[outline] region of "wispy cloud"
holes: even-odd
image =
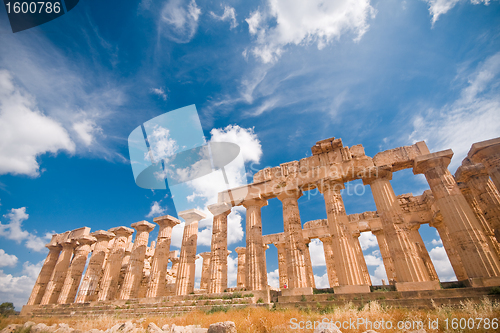
[[[160,87],[161,88],[151,88],[151,92],[156,95],[157,95],[165,101],[166,101],[168,97],[164,89]]]
[[[169,39],[177,43],[188,43],[194,36],[198,27],[198,21],[201,11],[194,0],[187,2],[179,0],[170,0],[165,3],[161,12],[158,27],[159,33]]]
[[[149,213],[145,216],[149,218],[156,217],[164,215],[167,210],[166,206],[165,208],[161,207],[161,202],[154,201],[151,206],[150,209]]]
[[[214,19],[221,21],[226,21],[230,22],[230,29],[232,29],[238,26],[238,24],[236,20],[236,13],[234,8],[228,5],[224,6],[224,11],[222,15],[220,16],[216,15],[215,13],[211,11],[210,14]]]
[[[436,24],[435,23],[441,15],[445,14],[454,7],[455,7],[460,0],[423,0],[428,4],[429,8],[429,12],[432,18],[431,19],[432,25]],[[491,0],[471,0],[470,2],[475,5],[483,3],[488,6]]]

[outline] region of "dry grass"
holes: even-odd
[[[452,318],[500,318],[500,304],[491,302],[486,296],[481,304],[475,304],[471,302],[463,302],[460,306],[450,307],[446,306],[436,307],[431,310],[413,310],[401,308],[393,308],[381,306],[378,302],[371,302],[359,308],[349,303],[341,307],[313,309],[308,308],[281,310],[270,310],[263,308],[248,308],[217,312],[209,314],[199,311],[176,317],[151,317],[140,319],[130,319],[145,329],[151,321],[161,327],[166,324],[173,324],[182,326],[191,325],[199,325],[207,328],[212,323],[229,320],[235,322],[237,329],[239,333],[269,332],[273,333],[298,331],[290,328],[291,320],[295,318],[297,322],[318,322],[325,320],[356,322],[357,318],[365,318],[373,323],[390,321],[395,325],[392,329],[372,328],[378,332],[408,332],[419,327],[415,326],[411,329],[397,329],[396,324],[400,322],[414,323],[422,321],[427,332],[457,332],[450,327]],[[66,323],[71,327],[85,331],[94,328],[104,330],[127,320],[126,318],[108,317],[99,317],[91,319],[83,318],[35,318],[30,320],[50,325],[60,323]],[[10,324],[17,323],[24,323],[27,319],[16,317],[0,319],[0,329]],[[357,329],[341,328],[341,332],[362,332],[370,328],[362,325]],[[472,330],[460,330],[464,332],[489,332],[500,331],[500,329],[477,329],[476,327]],[[439,330],[429,330],[428,323],[437,319],[439,323]],[[445,319],[449,320],[449,329],[445,330]],[[300,331],[313,332],[312,328]]]

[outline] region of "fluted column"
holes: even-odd
[[[90,302],[96,300],[98,293],[100,280],[102,276],[104,264],[108,249],[108,243],[115,235],[109,231],[99,230],[90,234],[97,239],[92,254],[89,260],[88,266],[78,292],[76,303]]]
[[[74,248],[76,247],[76,241],[72,239],[68,239],[62,243],[62,250],[55,265],[52,275],[49,282],[48,282],[46,290],[40,304],[55,304],[57,301],[61,291],[71,259],[73,255]]]
[[[202,266],[202,272],[200,284],[200,289],[207,290],[208,288],[209,281],[210,277],[210,266],[211,252],[204,252],[199,254],[202,258],[203,259]]]
[[[420,224],[418,223],[412,223],[408,225],[409,232],[409,236],[412,241],[416,246],[419,255],[422,259],[427,269],[427,271],[431,280],[439,281],[439,279],[433,263],[423,241],[423,240],[419,232]]]
[[[456,277],[458,281],[463,281],[468,279],[468,277],[459,254],[455,248],[455,244],[451,237],[450,238],[449,232],[446,226],[443,222],[442,214],[437,214],[430,223],[429,226],[436,228],[448,257],[451,265],[454,271]]]
[[[122,226],[108,230],[116,235],[109,255],[106,261],[104,271],[99,290],[98,297],[98,301],[111,300],[116,298],[118,292],[120,273],[129,236],[133,234],[133,229]]]
[[[352,232],[354,247],[354,249],[358,258],[358,262],[360,266],[363,276],[365,284],[370,285],[372,284],[368,269],[366,263],[365,259],[359,240],[360,232],[357,230]]]
[[[493,139],[480,142],[473,144],[468,154],[468,158],[477,163],[483,164],[496,187],[499,192],[500,190],[500,138]]]
[[[307,277],[308,283],[308,287],[316,288],[315,283],[313,269],[309,248],[310,240],[308,239],[304,239],[305,250],[304,251],[304,259],[306,266]]]
[[[261,199],[255,199],[251,200],[245,200],[242,204],[246,209],[246,258],[245,262],[246,268],[246,275],[245,284],[247,290],[265,290],[267,287],[267,273],[265,269],[265,263],[262,259],[264,255],[262,236],[261,208],[267,205],[267,200]]]
[[[89,235],[85,235],[77,238],[77,246],[74,252],[74,255],[64,281],[63,287],[58,299],[57,303],[60,304],[73,303],[75,299],[82,276],[87,260],[88,255],[91,249],[91,245],[96,242],[96,238]]]
[[[378,213],[380,216],[388,247],[394,263],[397,278],[396,287],[398,291],[415,290],[427,290],[440,289],[439,282],[431,280],[424,262],[419,255],[416,245],[411,241],[403,216],[403,211],[391,186],[392,173],[389,168],[373,168],[363,179],[364,184],[370,185]]]
[[[453,155],[451,150],[420,156],[415,159],[414,174],[423,173],[429,184],[436,201],[436,205],[442,214],[449,233],[454,242],[468,276],[473,286],[500,284],[500,264],[498,255],[490,248],[480,224],[458,187],[457,183],[447,168]]]
[[[320,241],[322,241],[323,245],[324,252],[326,265],[326,269],[329,281],[329,284],[331,288],[339,286],[339,282],[338,277],[336,272],[334,255],[334,247],[333,238],[330,236],[323,236],[325,237],[320,237]]]
[[[245,283],[246,275],[245,271],[246,265],[245,266],[246,258],[246,248],[242,247],[237,247],[235,250],[238,255],[237,279],[237,288],[245,288]]]
[[[142,279],[144,266],[144,261],[146,254],[149,237],[149,233],[155,228],[155,225],[146,221],[142,221],[131,224],[131,227],[137,231],[130,257],[126,270],[122,286],[120,292],[119,299],[123,300],[125,299],[136,298],[138,294],[140,285]]]
[[[40,304],[46,290],[47,285],[49,282],[53,272],[62,248],[62,246],[57,244],[55,240],[57,235],[53,235],[51,243],[50,243],[45,246],[50,250],[45,260],[38,277],[29,299],[26,305],[33,305]]]
[[[176,282],[176,295],[187,295],[194,292],[195,266],[197,244],[198,222],[207,217],[204,213],[196,209],[183,211],[178,213],[178,216],[184,219],[185,223],[178,272]]]
[[[231,206],[226,203],[221,204],[216,204],[208,206],[209,211],[214,215],[212,231],[211,254],[209,271],[210,277],[208,283],[208,293],[220,293],[227,289],[227,218],[231,211]]]
[[[339,286],[334,287],[336,293],[370,292],[370,288],[365,281],[358,258],[355,251],[354,244],[348,225],[348,220],[340,191],[345,185],[328,179],[325,179],[317,185],[324,197],[329,230],[333,239],[335,271],[337,275]]]
[[[283,289],[286,284],[288,288],[287,268],[286,259],[286,247],[285,242],[277,242],[273,244],[276,246],[278,254],[278,259],[279,281],[279,287],[282,291]]]
[[[390,253],[389,249],[383,229],[377,228],[370,231],[376,236],[379,247],[383,261],[387,276],[389,284],[393,284],[397,281],[395,268],[394,266],[394,262]]]
[[[177,218],[169,215],[159,217],[155,218],[154,217],[153,222],[159,224],[159,231],[156,246],[152,260],[150,274],[148,290],[147,289],[146,297],[154,297],[165,296],[167,291],[166,288],[166,276],[170,250],[172,231],[173,227],[181,223]]]

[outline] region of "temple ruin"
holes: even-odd
[[[192,300],[194,295],[208,295],[204,299],[235,291],[249,292],[250,304],[270,304],[275,296],[291,302],[296,295],[312,295],[315,285],[308,243],[317,237],[323,244],[328,278],[333,295],[368,294],[373,288],[359,241],[360,233],[370,231],[376,236],[388,279],[388,288],[397,292],[417,291],[438,292],[442,287],[433,264],[419,232],[422,223],[436,228],[457,278],[463,287],[471,289],[500,286],[500,138],[475,143],[453,177],[448,169],[453,153],[451,149],[431,153],[424,142],[380,152],[373,157],[366,156],[362,144],[346,148],[340,139],[331,138],[315,143],[311,156],[257,172],[251,184],[219,193],[217,203],[208,207],[213,216],[211,251],[197,254],[198,221],[207,218],[203,212],[193,209],[177,213],[185,223],[180,253],[170,250],[172,228],[182,221],[170,215],[154,218],[152,223],[145,221],[133,223],[130,228],[123,226],[92,232],[86,227],[54,235],[46,247],[50,250],[22,315],[62,305],[83,304],[94,306],[101,304],[123,304],[130,300],[145,303]],[[238,262],[236,287],[228,289],[227,274],[227,217],[237,204],[246,208],[246,247],[237,247]],[[358,179],[370,186],[377,211],[347,215],[341,194],[344,184]],[[430,188],[417,196],[407,194],[396,196],[391,185],[392,173],[411,168],[414,174],[424,174]],[[324,197],[327,219],[301,222],[297,201],[306,191],[321,192]],[[262,235],[261,209],[273,197],[282,202],[284,233]],[[270,244],[276,246],[278,253],[280,290],[274,291],[268,286],[265,253]],[[195,289],[195,261],[198,255],[204,258],[200,289]],[[158,225],[158,239],[148,247],[149,234]]]

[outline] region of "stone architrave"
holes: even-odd
[[[307,237],[304,241],[305,249],[303,253],[304,253],[304,259],[306,266],[307,277],[308,283],[308,287],[316,288],[315,283],[313,269],[309,248],[310,241]]]
[[[366,284],[358,257],[355,251],[353,239],[350,232],[346,213],[340,190],[344,188],[344,184],[329,179],[325,179],[318,184],[318,188],[324,197],[326,209],[328,225],[333,241],[334,252],[335,271],[337,275],[339,286],[334,286],[335,293],[345,293],[370,292],[370,287]]]
[[[439,152],[416,157],[414,163],[414,174],[424,174],[434,196],[436,205],[444,218],[444,222],[454,243],[459,244],[456,249],[459,254],[472,286],[500,285],[500,263],[498,255],[488,246],[488,242],[479,222],[471,208],[462,194],[455,180],[447,168],[453,155],[451,149]]]
[[[261,208],[267,205],[267,200],[261,199],[244,200],[242,204],[246,209],[246,253],[245,257],[246,273],[245,285],[247,290],[263,290],[267,289],[267,273],[265,269],[264,253],[262,233]]]
[[[416,290],[436,290],[441,288],[438,281],[432,281],[427,269],[423,260],[419,255],[415,244],[410,239],[403,216],[403,211],[393,190],[390,182],[392,175],[390,168],[379,168],[370,169],[363,179],[365,185],[370,185],[378,213],[381,218],[382,225],[391,256],[393,260],[397,278],[396,287],[397,291]]]
[[[100,280],[102,276],[104,264],[108,249],[108,242],[116,235],[110,232],[102,230],[98,230],[90,234],[97,239],[92,254],[89,260],[88,266],[80,286],[76,300],[76,303],[82,303],[97,300]]]
[[[286,249],[285,242],[277,242],[273,244],[276,246],[278,254],[278,258],[279,280],[279,288],[283,290],[285,285],[289,286],[288,285],[287,271],[286,256]]]
[[[237,281],[237,288],[245,288],[245,283],[246,275],[245,270],[246,252],[246,248],[242,247],[237,247],[234,251],[238,254]]]
[[[119,299],[124,300],[137,297],[143,275],[144,265],[144,260],[146,256],[146,252],[148,247],[149,234],[155,227],[155,225],[146,221],[138,221],[130,226],[137,231],[130,257],[126,270],[122,286],[120,292]]]
[[[89,254],[91,249],[91,245],[97,241],[95,237],[89,235],[85,235],[76,239],[77,245],[74,251],[74,256],[72,260],[65,279],[62,290],[59,296],[57,303],[60,304],[72,303],[74,302],[87,260]]]
[[[57,301],[63,286],[73,253],[76,246],[76,240],[72,239],[66,239],[62,244],[62,250],[59,256],[54,268],[53,273],[47,285],[45,293],[40,303],[41,305],[50,304],[55,304]]]
[[[475,143],[473,144],[468,154],[468,158],[474,162],[483,164],[492,180],[498,191],[500,191],[500,138],[493,139]]]
[[[61,252],[62,246],[58,244],[56,240],[58,235],[52,235],[52,241],[45,246],[50,250],[45,260],[38,277],[29,299],[26,305],[35,305],[40,304],[46,290],[47,285],[49,282],[53,272],[59,256]]]
[[[177,273],[176,286],[176,295],[187,295],[194,292],[195,266],[197,244],[198,222],[201,220],[206,218],[206,215],[202,212],[196,209],[183,211],[178,213],[178,216],[185,220],[185,224],[181,249],[179,265]]]
[[[153,221],[159,225],[159,231],[156,246],[152,260],[148,289],[145,297],[154,297],[165,296],[167,292],[166,285],[166,276],[169,257],[172,232],[173,227],[181,223],[177,218],[169,215],[154,218]]]
[[[408,225],[410,239],[415,243],[419,256],[421,257],[427,269],[430,279],[435,281],[439,281],[439,278],[435,269],[434,265],[426,248],[422,238],[419,232],[420,224],[418,223],[412,223]]]
[[[360,234],[361,234],[359,230],[356,230],[352,232],[354,247],[363,276],[365,283],[365,284],[370,285],[372,284],[368,269],[366,263],[365,259],[359,240]]]
[[[330,287],[333,288],[339,286],[339,283],[337,275],[335,265],[333,237],[324,235],[324,236],[319,238],[323,245],[324,252],[326,265],[326,269]]]
[[[227,218],[231,211],[231,205],[224,203],[222,204],[215,204],[207,207],[214,216],[213,221],[212,234],[211,251],[210,266],[209,270],[210,276],[208,283],[208,293],[220,293],[227,289]]]
[[[200,283],[200,289],[205,290],[209,289],[208,288],[209,281],[210,277],[210,266],[211,252],[204,252],[199,254],[202,258],[203,259],[202,266],[202,273]]]
[[[104,271],[99,290],[98,297],[98,301],[113,300],[117,294],[119,283],[120,272],[122,267],[123,258],[124,258],[129,236],[133,234],[134,230],[127,227],[121,226],[110,229],[109,231],[116,235],[109,255],[105,265]]]
[[[377,241],[384,265],[389,284],[394,284],[397,280],[396,273],[393,260],[388,247],[385,235],[382,228],[378,228],[374,229],[372,227],[371,232],[377,237]]]
[[[303,236],[299,209],[297,200],[303,193],[299,190],[287,190],[278,195],[278,199],[282,202],[283,208],[284,231],[287,253],[286,255],[291,264],[287,268],[287,274],[289,283],[288,288],[283,292],[291,293],[312,294],[312,288],[309,281],[305,258],[305,253],[306,247]],[[289,291],[292,289],[297,289],[297,291]]]

